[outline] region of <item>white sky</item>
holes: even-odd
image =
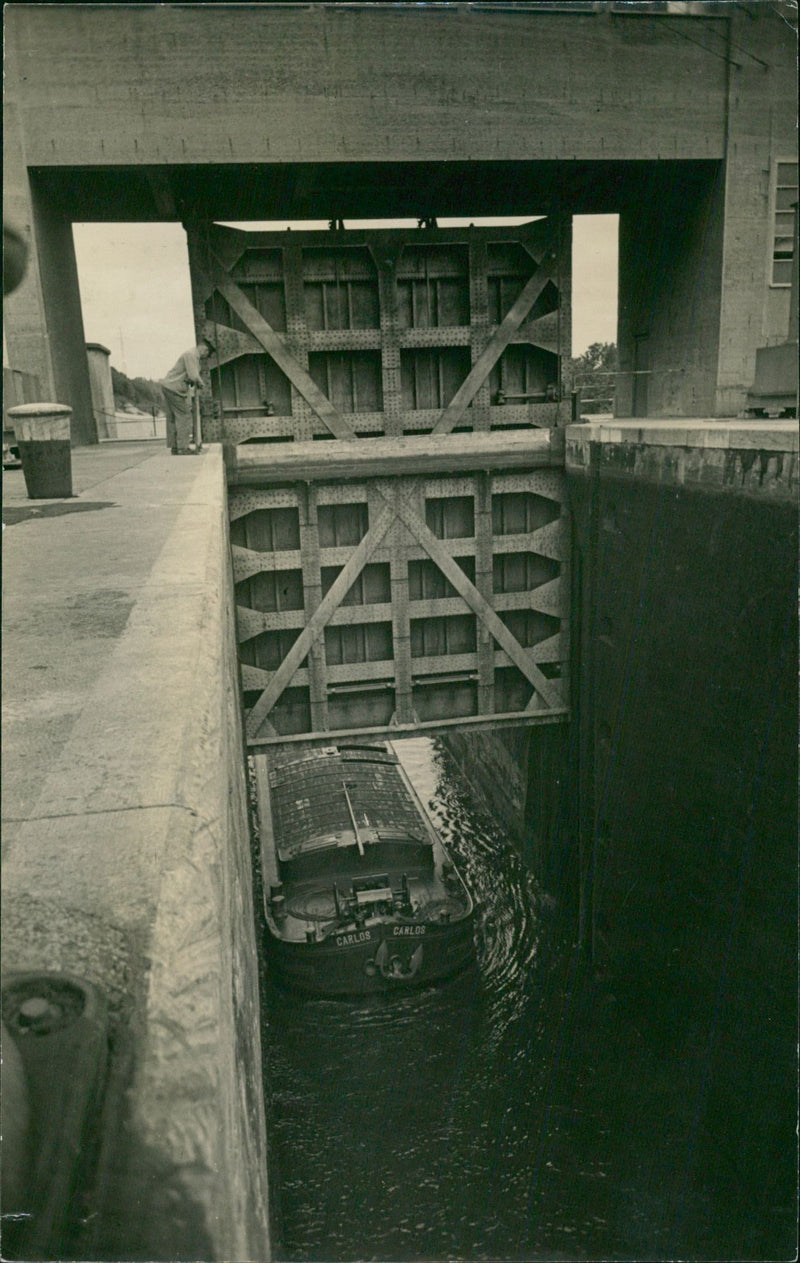
[[[179,355],[195,342],[185,233],[180,224],[162,223],[130,224],[74,224],[74,234],[86,341],[101,343],[111,350],[111,363],[131,377],[159,378],[165,375]],[[573,354],[581,354],[590,343],[616,341],[618,216],[575,216],[573,223]],[[524,223],[533,216],[505,219],[439,220],[441,227],[465,224]],[[235,225],[239,227],[283,229],[288,225],[281,223]],[[397,220],[382,226],[416,226],[416,220]],[[327,222],[320,221],[301,226],[327,228]],[[369,221],[346,221],[348,227]]]

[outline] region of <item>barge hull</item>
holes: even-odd
[[[408,935],[393,932],[411,927],[381,925],[333,937],[357,941],[333,946],[329,949],[318,942],[291,944],[272,937],[270,944],[270,956],[282,978],[296,988],[326,996],[351,996],[383,993],[430,985],[463,970],[474,958],[471,916],[456,926],[425,927],[425,934]],[[358,938],[359,933],[370,937]]]

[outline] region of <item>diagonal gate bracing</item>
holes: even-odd
[[[248,740],[254,745],[355,733],[374,735],[468,724],[553,721],[566,716],[568,535],[558,425],[565,415],[562,347],[569,345],[569,240],[563,224],[542,219],[520,229],[266,234],[193,225],[189,236],[198,329],[213,327],[218,352],[211,374],[218,416],[207,421],[206,432],[225,443],[229,461],[231,527]]]

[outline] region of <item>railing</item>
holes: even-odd
[[[120,412],[104,413],[108,440],[141,440],[166,437],[166,419],[163,413],[151,414],[153,413],[128,414]]]
[[[599,372],[584,375],[576,374],[573,385],[573,416],[576,420],[582,415],[593,415],[613,413],[615,400],[617,371]]]

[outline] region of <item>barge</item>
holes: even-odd
[[[259,787],[268,953],[284,980],[305,991],[330,997],[398,990],[430,983],[460,971],[474,956],[473,901],[462,878],[429,819],[394,751],[388,745],[342,745],[313,750],[282,752],[268,758],[268,783]]]

